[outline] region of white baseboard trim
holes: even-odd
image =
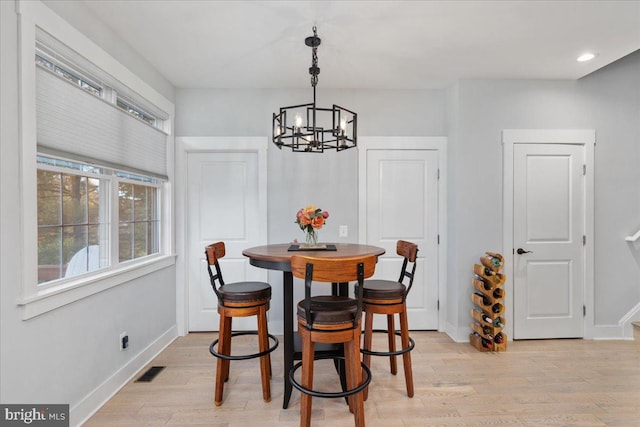
[[[466,326],[462,327],[457,327],[449,322],[447,322],[443,331],[445,333],[453,340],[458,343],[464,343],[469,342],[469,335],[471,332],[471,328]]]
[[[591,339],[596,340],[622,340],[633,339],[632,335],[626,336],[623,325],[594,325],[592,328],[592,335]],[[632,332],[630,327],[630,332]]]
[[[595,340],[633,340],[633,330],[632,321],[640,321],[640,303],[638,303],[620,319],[617,325],[596,325],[592,326],[592,338]]]
[[[631,309],[620,321],[622,325],[623,329],[623,335],[625,338],[634,339],[633,328],[632,322],[636,321],[640,321],[640,301],[636,306]]]
[[[90,393],[81,401],[70,409],[70,426],[81,426],[105,404],[110,399],[136,375],[154,358],[178,337],[177,328],[177,324],[173,326],[116,372],[104,382]]]

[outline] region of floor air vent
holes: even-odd
[[[154,366],[150,368],[142,375],[134,382],[150,382],[166,367],[162,366]]]

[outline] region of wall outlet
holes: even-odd
[[[339,237],[348,237],[348,226],[346,225],[340,225],[339,228]]]
[[[125,332],[120,333],[119,346],[120,351],[123,351],[128,349],[129,345],[129,338],[127,333]]]

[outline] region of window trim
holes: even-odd
[[[20,254],[20,263],[16,267],[21,272],[20,279],[21,296],[16,303],[22,310],[23,321],[32,318],[160,270],[174,266],[176,261],[175,248],[173,198],[174,128],[175,110],[174,104],[88,38],[40,2],[16,1],[18,20],[19,83],[18,87],[20,135],[20,180],[17,184],[21,197],[20,206],[20,223],[15,225],[21,229],[22,237],[14,249]],[[37,279],[37,249],[37,176],[36,93],[36,32],[43,30],[67,46],[81,58],[101,69],[166,113],[168,117],[164,122],[164,131],[167,135],[168,180],[162,184],[161,217],[161,255],[146,257],[135,263],[87,277],[80,277],[63,285],[38,290]]]
[[[69,46],[53,38],[46,30],[36,30],[36,44],[34,58],[36,66],[75,86],[80,88],[114,107],[119,109],[161,132],[168,133],[167,114],[153,105],[149,100],[142,96],[138,92],[134,92],[95,64],[69,50]],[[139,112],[153,118],[153,122],[146,121],[136,114],[118,106],[118,100],[122,100]],[[65,77],[58,70],[68,74],[100,92],[95,93]],[[47,62],[53,67],[48,67],[38,62],[38,57]]]
[[[103,82],[97,83],[99,80],[92,75],[82,71],[78,71],[79,68],[74,67],[53,58],[40,47],[36,47],[36,52],[34,56],[34,60],[36,67],[50,74],[72,86],[81,89],[116,109],[125,113],[158,131],[167,134],[165,121],[166,119],[164,115],[159,113],[154,113],[152,108],[148,107],[142,103],[144,101],[132,101],[130,93],[123,90],[118,90]],[[58,70],[59,70],[71,76],[100,93],[95,93],[80,84],[76,84],[71,80],[64,77]],[[46,67],[39,62],[38,58],[51,64],[52,68]],[[134,111],[134,112],[117,104],[121,102]],[[153,120],[148,121],[139,115],[147,116]]]
[[[175,254],[170,255],[152,255],[142,258],[137,262],[133,263],[129,261],[121,264],[118,268],[110,269],[101,269],[94,272],[76,276],[56,285],[48,286],[31,296],[22,298],[18,305],[23,307],[23,320],[32,318],[81,299],[131,281],[164,268],[169,267],[175,264]]]
[[[110,239],[111,247],[113,250],[111,253],[112,257],[111,261],[116,263],[116,265],[120,265],[138,262],[143,259],[157,255],[162,255],[163,243],[164,238],[163,233],[163,217],[161,208],[164,195],[163,192],[162,182],[151,183],[118,176],[114,172],[112,189],[117,195],[119,187],[119,183],[124,183],[143,186],[156,188],[157,192],[156,194],[158,209],[157,216],[158,214],[158,254],[152,254],[119,262],[119,228],[122,222],[118,214],[119,198],[114,196],[114,201],[118,199],[112,211],[112,225]]]
[[[39,152],[36,158],[43,158],[73,162],[83,166],[96,167],[100,172],[87,171],[64,166],[54,165],[44,162],[37,162],[37,170],[43,170],[52,172],[98,179],[106,182],[105,190],[100,197],[107,197],[106,205],[99,209],[106,209],[106,220],[99,225],[107,227],[107,250],[109,254],[109,265],[87,272],[69,277],[63,277],[37,284],[38,291],[50,288],[60,288],[66,285],[73,287],[75,283],[84,278],[90,283],[94,275],[110,271],[117,271],[121,267],[135,264],[154,257],[162,256],[164,236],[162,235],[163,229],[163,217],[162,213],[163,187],[165,181],[158,178],[140,174],[120,169],[115,169],[104,166],[68,159],[58,156],[45,155]],[[118,189],[120,183],[125,183],[157,189],[156,197],[158,230],[158,252],[151,254],[119,262],[119,226],[122,222],[119,217],[119,193]],[[120,174],[136,175],[154,181],[150,182],[144,180],[120,176]]]

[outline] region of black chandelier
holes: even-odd
[[[322,40],[317,36],[317,28],[313,26],[313,36],[305,38],[305,44],[312,48],[312,65],[309,69],[313,91],[313,103],[283,107],[279,109],[279,114],[273,113],[272,141],[278,148],[289,147],[295,152],[316,152],[320,153],[326,150],[333,149],[340,151],[357,146],[357,113],[334,104],[332,108],[316,108],[316,87],[320,70],[318,66],[317,49]]]

